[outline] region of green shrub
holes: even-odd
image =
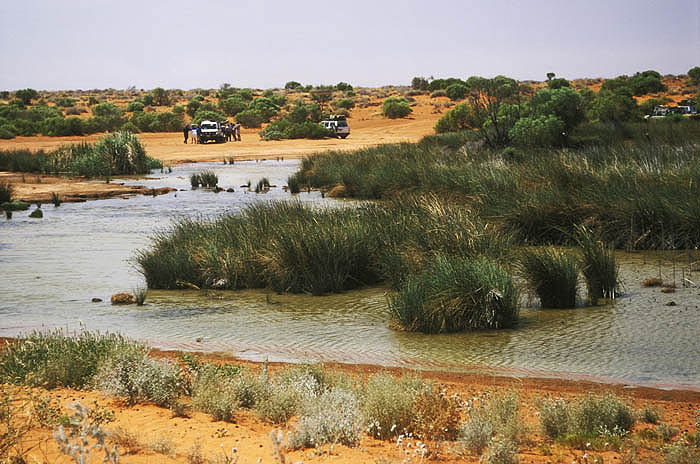
[[[564,122],[555,115],[547,115],[534,118],[528,117],[520,118],[510,130],[509,135],[514,145],[521,147],[544,147],[560,145],[564,141],[565,126]]]
[[[363,390],[360,403],[366,429],[371,436],[380,439],[388,439],[413,432],[411,426],[412,422],[414,401],[418,394],[430,389],[429,385],[413,377],[403,377],[397,380],[387,373],[372,374],[367,380]]]
[[[660,422],[661,418],[659,411],[655,408],[649,406],[645,406],[639,413],[639,419],[644,422],[650,424],[657,424]]]
[[[192,388],[192,406],[196,409],[211,415],[214,420],[220,421],[233,422],[240,404],[236,397],[235,388],[235,380],[222,374],[210,365],[198,371]]]
[[[423,77],[414,77],[411,82],[411,87],[416,90],[426,91],[428,88],[429,83],[427,79]]]
[[[236,96],[238,97],[229,97],[224,99],[219,102],[219,107],[222,112],[228,116],[234,116],[248,108],[248,103],[241,98],[242,97]]]
[[[677,441],[677,442],[667,446],[663,450],[664,457],[663,460],[663,464],[696,464],[700,463],[700,453],[682,441]]]
[[[439,134],[449,132],[455,132],[462,131],[469,128],[480,128],[484,121],[481,116],[476,114],[472,107],[466,103],[462,103],[457,105],[442,116],[437,122],[434,127],[435,131]]]
[[[522,252],[519,263],[519,268],[523,277],[531,291],[537,295],[541,302],[543,308],[571,308],[575,306],[577,289],[578,276],[580,268],[580,263],[578,259],[568,253],[551,247],[526,250]]]
[[[84,331],[74,335],[67,335],[61,330],[46,333],[34,332],[13,343],[9,343],[0,353],[0,382],[54,388],[60,386],[75,388],[83,388],[91,382],[98,370],[98,366],[113,352],[136,349],[146,350],[144,347],[119,335]]]
[[[382,113],[384,116],[392,119],[405,117],[412,113],[412,109],[406,99],[401,97],[389,97],[383,102],[382,107]]]
[[[237,123],[240,123],[243,127],[250,128],[259,128],[264,120],[263,116],[255,110],[248,109],[238,113],[235,117]]]
[[[140,101],[136,100],[131,102],[127,105],[127,111],[130,112],[143,112],[145,105]]]
[[[298,89],[302,87],[302,84],[296,81],[289,81],[285,84],[284,88],[287,89]]]
[[[467,86],[460,83],[456,83],[449,86],[445,89],[446,96],[450,98],[452,101],[461,100],[465,98],[469,90]]]
[[[430,333],[448,333],[474,329],[511,327],[517,320],[519,308],[517,289],[503,269],[487,259],[479,258],[473,260],[438,256],[422,273],[413,276],[409,276],[397,295],[390,299],[390,311],[397,324],[406,330]]]
[[[341,108],[349,110],[355,107],[355,101],[351,98],[342,98],[344,99],[337,100],[333,102],[333,107],[336,108]]]
[[[3,124],[5,125],[0,125],[0,139],[11,139],[15,137],[17,132],[15,127],[9,124]]]
[[[696,85],[700,85],[700,66],[696,66],[692,68],[687,73],[690,78],[691,82],[692,83]]]
[[[572,428],[572,411],[568,402],[562,398],[555,399],[548,398],[537,401],[537,405],[540,413],[540,425],[544,434],[553,439],[566,435]]]
[[[461,426],[457,441],[461,449],[465,449],[478,456],[481,455],[491,442],[494,432],[491,422],[487,418],[480,414],[472,414]]]

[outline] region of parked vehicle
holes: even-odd
[[[210,121],[206,120],[201,122],[200,125],[201,130],[200,143],[204,143],[211,140],[215,141],[217,143],[226,141],[226,137],[224,131],[223,126],[220,122],[216,121]]]
[[[329,119],[321,121],[321,124],[327,129],[333,132],[335,136],[344,139],[350,134],[350,130],[345,117],[343,116],[337,116],[331,115]]]

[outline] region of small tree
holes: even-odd
[[[36,90],[29,88],[21,90],[17,90],[15,93],[15,97],[21,100],[24,105],[30,105],[32,100],[37,98],[40,96]]]
[[[568,80],[563,78],[555,78],[557,79],[552,79],[548,80],[547,84],[548,88],[553,89],[559,89],[563,87],[570,87],[570,84]]]
[[[688,75],[690,78],[692,83],[696,85],[700,85],[700,66],[695,66],[688,71]]]
[[[414,77],[411,83],[411,87],[416,90],[426,91],[428,88],[429,84],[428,80],[423,77]]]
[[[285,84],[284,88],[288,90],[294,89],[298,89],[302,88],[302,84],[296,81],[289,81]]]
[[[335,87],[337,90],[345,92],[349,90],[353,90],[353,86],[347,83],[343,82],[339,82]]]
[[[234,116],[242,111],[246,110],[248,108],[248,104],[244,100],[238,96],[232,96],[234,97],[229,97],[220,101],[219,106],[220,110],[229,116]]]
[[[546,75],[548,81],[550,81],[557,75],[553,72],[548,72]]]
[[[469,95],[470,105],[474,109],[476,117],[484,122],[480,133],[488,145],[495,147],[507,146],[509,139],[509,131],[520,117],[520,87],[515,80],[504,76],[497,76],[491,79],[472,77],[468,79],[467,83],[471,90]]]
[[[256,128],[260,127],[263,121],[263,118],[256,110],[248,109],[237,114],[235,118],[238,123],[247,128]]]
[[[156,106],[166,106],[170,105],[170,100],[168,92],[164,89],[159,87],[154,89],[151,93],[153,98],[153,104]]]
[[[464,99],[467,94],[469,90],[464,84],[459,83],[455,83],[447,87],[445,91],[447,96],[453,101],[460,100]]]

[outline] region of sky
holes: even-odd
[[[321,1],[299,0],[276,1],[216,0],[24,0],[3,3],[0,25],[0,91],[32,87],[38,90],[128,88],[217,88],[224,82],[236,87],[277,88],[292,80],[315,85],[348,82],[355,86],[409,85],[413,76],[457,77],[506,75],[521,80],[545,80],[547,71],[568,79],[610,77],[652,69],[664,74],[685,74],[691,67],[700,66],[700,0],[571,0],[567,1],[451,0],[373,0]]]

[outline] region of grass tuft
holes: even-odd
[[[522,251],[519,263],[519,269],[530,290],[537,295],[541,302],[543,308],[571,308],[575,307],[580,264],[579,260],[571,254],[552,247],[529,249]]]

